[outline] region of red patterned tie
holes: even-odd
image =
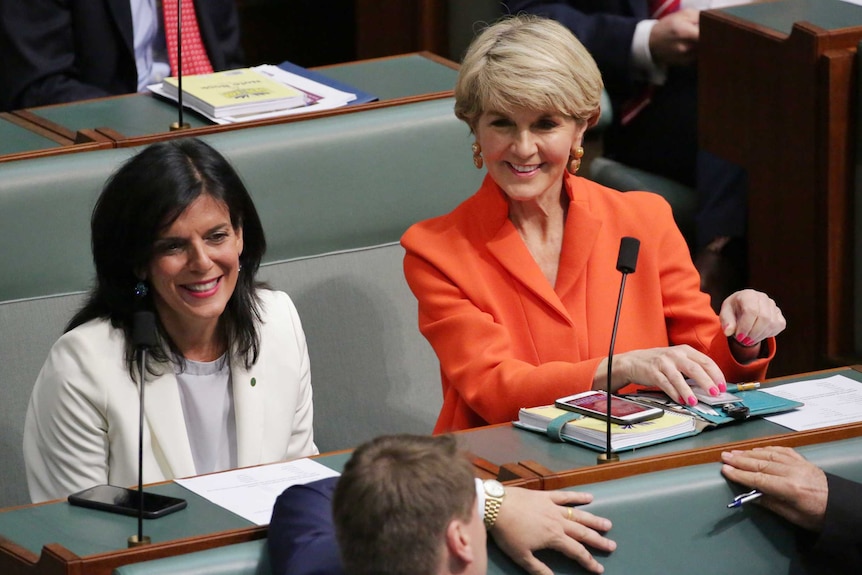
[[[193,0],[184,0],[182,4],[182,74],[189,75],[212,73],[213,69],[205,50],[198,25],[194,4]],[[178,0],[163,0],[165,31],[169,63],[171,68],[171,74],[176,76],[178,68],[178,49],[177,34],[178,12]]]
[[[632,121],[651,101],[655,88],[653,85],[648,85],[640,95],[626,102],[623,106],[620,121],[622,125],[626,125]],[[667,15],[680,9],[681,0],[648,0],[648,5],[651,18],[655,19],[659,19]]]
[[[672,12],[674,12],[680,9],[681,0],[650,0],[648,1],[651,18],[658,19]]]

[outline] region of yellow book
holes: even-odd
[[[699,433],[694,418],[689,416],[666,410],[661,417],[639,423],[620,425],[611,423],[611,451],[619,451],[654,444]],[[601,451],[606,449],[606,422],[596,418],[582,416],[550,405],[537,407],[520,409],[519,418],[514,424],[519,427],[533,431],[545,433],[550,422],[562,415],[568,415],[577,418],[566,423],[562,430],[562,438]]]
[[[185,104],[214,118],[267,112],[295,108],[306,104],[305,93],[250,68],[243,68],[234,70],[205,74],[186,76],[182,77],[182,87]],[[170,77],[163,80],[163,89],[167,94],[176,98],[178,94],[178,81],[176,77]]]

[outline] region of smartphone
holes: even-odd
[[[589,391],[557,399],[555,403],[556,407],[599,419],[606,420],[607,404],[607,395],[605,391]],[[663,409],[612,395],[611,400],[611,410],[610,419],[612,423],[623,424],[631,424],[661,417],[664,413]]]
[[[727,392],[720,393],[716,396],[712,396],[707,392],[701,388],[696,386],[691,386],[692,392],[698,400],[708,405],[714,406],[719,405],[717,406],[730,403],[737,403],[742,400],[737,396]]]
[[[98,485],[70,495],[67,498],[70,504],[131,516],[137,516],[139,511],[139,491],[111,485]],[[155,519],[180,510],[187,506],[187,500],[143,491],[143,517],[149,519]]]

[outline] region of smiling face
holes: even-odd
[[[562,187],[562,181],[570,155],[580,144],[587,124],[561,114],[540,112],[517,107],[510,113],[487,111],[481,114],[474,128],[477,141],[481,147],[483,157],[489,173],[511,201],[519,202],[528,201],[542,202],[559,200]]]
[[[154,245],[153,256],[148,269],[147,278],[152,286],[155,306],[164,327],[175,343],[182,349],[185,341],[215,334],[219,319],[236,287],[239,271],[239,257],[243,249],[242,230],[233,228],[228,207],[224,202],[203,193],[188,206],[175,221],[159,233]]]

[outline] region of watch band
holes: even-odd
[[[483,520],[486,529],[490,530],[496,523],[505,493],[504,487],[497,480],[486,480],[483,484],[485,493],[484,516]]]

